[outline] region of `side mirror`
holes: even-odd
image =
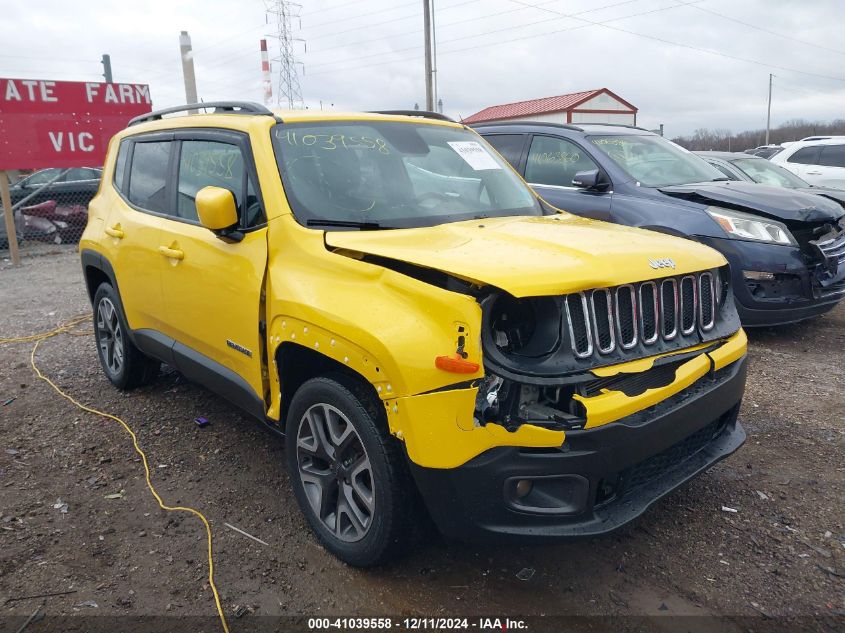
[[[220,187],[208,186],[203,188],[197,193],[195,201],[198,216],[202,225],[222,237],[231,237],[237,232],[235,231],[238,221],[237,212],[234,195],[230,190]]]
[[[572,180],[572,185],[579,188],[590,189],[596,187],[599,183],[599,170],[587,170],[578,172],[577,171]]]

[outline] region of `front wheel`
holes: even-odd
[[[133,344],[128,335],[129,329],[116,292],[110,284],[104,283],[97,288],[94,299],[94,331],[98,354],[104,372],[111,382],[120,389],[127,390],[150,382],[156,375],[160,367],[159,362],[146,356]]]
[[[350,565],[364,567],[385,563],[407,546],[410,532],[408,528],[414,494],[398,441],[389,436],[380,417],[381,403],[350,377],[314,378],[303,384],[293,397],[288,415],[286,457],[292,485],[298,503],[317,537],[330,552]]]

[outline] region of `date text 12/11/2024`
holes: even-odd
[[[344,631],[359,630],[388,630],[392,629],[413,631],[418,630],[440,631],[447,630],[468,630],[491,631],[524,630],[528,628],[527,623],[521,619],[490,617],[460,618],[424,617],[414,617],[396,618],[386,617],[362,618],[358,617],[342,618],[308,618],[308,631],[324,631],[339,630]]]

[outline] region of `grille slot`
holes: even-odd
[[[629,285],[625,285],[617,288],[615,293],[616,313],[616,323],[618,331],[620,346],[624,349],[629,349],[636,345],[637,341],[637,309],[636,292],[633,286]]]
[[[681,279],[680,286],[681,333],[687,335],[693,332],[696,326],[697,313],[696,315],[697,301],[696,282],[694,276],[686,276]]]
[[[577,358],[588,358],[596,352],[608,355],[618,349],[625,350],[656,344],[658,340],[669,341],[682,337],[691,337],[691,341],[699,342],[698,334],[708,332],[716,326],[716,314],[720,301],[716,294],[719,285],[713,272],[708,271],[675,278],[671,277],[610,288],[599,288],[565,296],[564,301],[571,347]]]
[[[715,326],[715,292],[713,276],[710,272],[705,272],[700,275],[699,280],[699,300],[700,304],[699,319],[699,325],[703,331],[709,331]]]
[[[598,289],[591,292],[591,302],[593,323],[595,335],[594,339],[599,352],[605,354],[612,352],[616,347],[614,327],[612,296],[608,289]]]
[[[643,283],[640,287],[640,319],[642,328],[643,342],[648,345],[657,341],[659,335],[658,326],[659,306],[657,288],[655,282],[650,281]]]
[[[664,339],[669,340],[674,339],[678,332],[677,320],[678,304],[678,285],[676,279],[665,279],[660,286],[661,333]]]
[[[581,292],[566,297],[565,305],[570,339],[573,351],[578,358],[585,358],[591,356],[593,352],[592,334],[590,324],[589,312],[585,293]]]

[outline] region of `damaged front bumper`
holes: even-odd
[[[460,540],[500,540],[510,537],[538,539],[593,536],[613,531],[642,514],[653,503],[737,450],[745,440],[745,431],[736,418],[746,378],[746,357],[737,361],[703,379],[653,408],[607,425],[567,433],[565,444],[555,448],[502,447],[491,449],[456,469],[433,469],[411,464],[412,473],[435,523],[446,536]]]
[[[596,534],[613,530],[641,513],[656,500],[737,449],[746,437],[736,418],[745,385],[747,340],[742,329],[731,337],[699,351],[684,350],[682,363],[674,365],[674,381],[631,396],[606,388],[589,397],[580,397],[587,419],[579,428],[562,430],[526,423],[509,430],[497,423],[480,424],[474,416],[478,386],[443,390],[421,395],[385,401],[391,431],[404,442],[414,477],[434,520],[446,535],[466,539],[480,535],[569,536]],[[645,375],[662,359],[678,353],[642,359],[594,371],[596,378]]]
[[[809,264],[807,254],[797,247],[729,239],[701,237],[701,241],[721,252],[729,260],[735,303],[743,326],[772,326],[796,322],[829,312],[845,295],[845,262],[837,264],[839,268],[831,273],[829,257],[826,262],[820,255],[817,263]]]

